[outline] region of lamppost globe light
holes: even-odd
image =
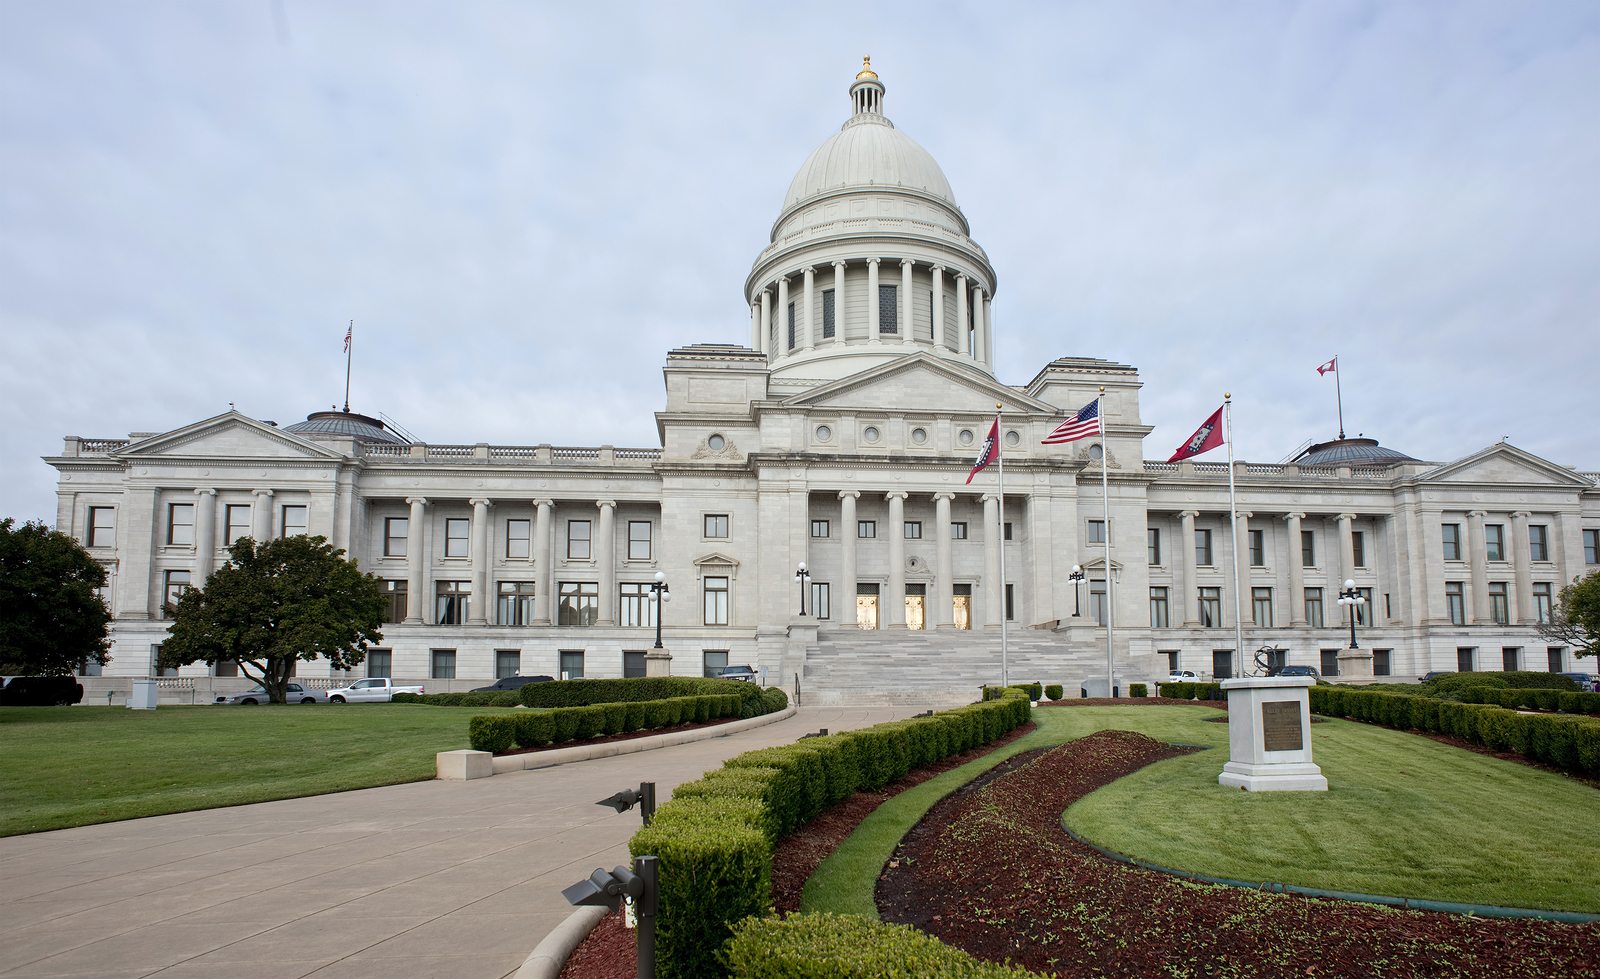
[[[664,582],[666,577],[664,571],[657,571],[654,576],[654,579],[658,584]]]
[[[668,603],[672,600],[670,592],[665,592],[665,591],[661,593],[660,597],[660,601]]]
[[[1070,571],[1075,575],[1081,573],[1082,569],[1080,565],[1075,564]]]
[[[1343,587],[1348,590],[1351,590],[1355,588],[1355,583],[1353,579],[1346,579],[1343,584]]]
[[[804,561],[798,563],[798,572],[803,574],[806,570],[806,565]]]

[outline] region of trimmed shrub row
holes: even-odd
[[[1531,709],[1574,714],[1600,714],[1600,693],[1575,692],[1546,688],[1498,688],[1490,686],[1469,686],[1460,690],[1459,698],[1462,703],[1491,704],[1514,709]]]
[[[717,955],[736,921],[771,910],[771,853],[776,842],[829,806],[860,790],[881,788],[912,769],[996,740],[1029,719],[1029,702],[1024,690],[1010,689],[994,699],[934,714],[745,753],[728,760],[723,768],[677,788],[650,825],[629,841],[633,855],[654,854],[660,858],[660,904],[657,931],[657,968],[662,979],[696,979],[727,974]]]
[[[660,700],[599,704],[507,714],[475,716],[469,721],[469,739],[472,749],[500,753],[510,750],[513,746],[528,748],[554,743],[586,740],[599,736],[668,727],[683,723],[700,722],[738,715],[741,699],[733,693],[705,696],[672,697]]]
[[[1148,686],[1144,683],[1131,683],[1129,686],[1129,696],[1135,698],[1144,698],[1148,696]]]
[[[1045,696],[1047,700],[1054,701],[1058,701],[1063,698],[1064,688],[1062,684],[1050,684],[1045,687]]]
[[[484,692],[463,692],[432,694],[395,693],[391,702],[442,706],[464,706],[481,707],[485,706],[514,707],[520,704],[518,691],[488,691]]]
[[[1158,696],[1179,699],[1194,699],[1212,701],[1225,701],[1226,697],[1219,682],[1174,682],[1158,684]]]
[[[1469,687],[1488,687],[1518,689],[1550,689],[1575,692],[1577,687],[1573,680],[1558,673],[1526,671],[1505,671],[1490,673],[1468,672],[1443,674],[1421,685],[1424,691],[1433,695],[1445,695],[1458,693]]]
[[[864,917],[823,913],[794,914],[782,920],[765,917],[750,918],[735,925],[724,956],[728,974],[736,979],[879,979],[883,977],[941,977],[945,979],[1027,979],[1038,975],[1020,968],[984,962],[915,928],[869,920]]]
[[[1427,697],[1336,686],[1318,686],[1310,689],[1310,707],[1314,712],[1333,717],[1343,717],[1405,730],[1416,730],[1459,737],[1492,750],[1514,752],[1561,769],[1591,776],[1600,775],[1600,718],[1538,714],[1520,714],[1497,705],[1454,702]]]
[[[720,694],[736,694],[740,697],[739,717],[748,718],[772,712],[773,698],[769,698],[758,684],[743,681],[670,676],[664,677],[586,679],[549,682],[524,686],[518,693],[524,706],[549,708],[587,706],[594,704],[660,700],[679,697]],[[770,687],[781,697],[782,689]],[[787,698],[783,697],[782,705],[787,707]]]

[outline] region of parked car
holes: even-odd
[[[82,700],[84,688],[73,676],[13,676],[4,678],[3,687],[0,687],[0,706],[62,706],[76,704]]]
[[[394,694],[403,693],[424,694],[425,690],[423,686],[396,686],[390,677],[368,677],[346,687],[336,688],[327,691],[328,702],[334,704],[357,703],[390,703]]]
[[[1453,674],[1456,671],[1429,671],[1419,678],[1419,681],[1425,683],[1439,677]]]
[[[221,705],[253,705],[270,703],[270,696],[264,688],[258,685],[248,690],[230,695],[219,695],[213,703]],[[307,688],[298,683],[290,682],[287,687],[285,702],[291,704],[311,704],[328,702],[328,691]]]
[[[553,681],[553,677],[546,675],[536,675],[532,676],[513,676],[501,678],[491,685],[473,689],[471,692],[482,692],[515,691],[528,684]]]
[[[1579,672],[1568,672],[1560,674],[1574,681],[1577,685],[1580,692],[1596,692],[1600,690],[1595,677],[1591,674]]]
[[[1286,665],[1279,670],[1278,676],[1305,677],[1309,677],[1320,679],[1320,674],[1316,668],[1306,665]]]
[[[747,682],[755,682],[757,678],[756,671],[748,664],[730,665],[722,667],[718,674],[719,679],[737,680]]]
[[[1187,670],[1174,670],[1162,681],[1167,683],[1188,682],[1192,683],[1203,682],[1202,678],[1193,671]]]

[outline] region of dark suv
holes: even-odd
[[[551,682],[553,678],[547,675],[537,675],[533,676],[514,676],[501,678],[491,685],[474,689],[470,692],[515,691],[528,684],[543,682]]]
[[[1280,669],[1277,675],[1282,676],[1291,676],[1310,677],[1316,679],[1320,679],[1320,675],[1316,668],[1305,665],[1286,665]]]
[[[71,676],[15,676],[7,678],[0,692],[0,706],[65,706],[79,703],[83,699],[84,687]]]
[[[718,678],[748,682],[754,682],[757,677],[755,670],[748,664],[742,665],[730,665],[722,667],[718,674]]]

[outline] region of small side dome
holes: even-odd
[[[1338,439],[1313,445],[1300,455],[1292,460],[1293,464],[1304,466],[1326,466],[1339,465],[1362,466],[1377,466],[1420,461],[1410,456],[1392,449],[1381,447],[1375,439],[1360,437]]]
[[[393,444],[409,444],[408,440],[389,431],[379,419],[347,411],[330,410],[312,413],[303,421],[287,426],[283,430],[309,439],[328,438],[352,438],[357,441]]]

